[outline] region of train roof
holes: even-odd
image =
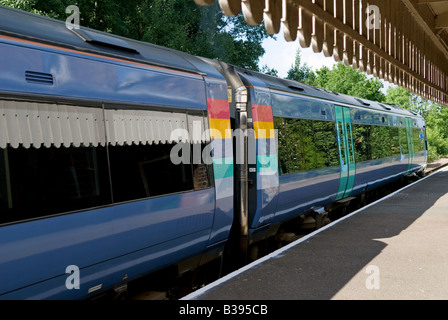
[[[223,79],[223,77],[213,68],[196,57],[186,53],[145,42],[139,41],[92,29],[81,26],[80,29],[68,29],[65,22],[16,9],[0,5],[0,34],[18,37],[23,39],[36,41],[57,46],[72,48],[82,51],[98,53],[108,56],[125,58],[126,59],[179,70],[206,75],[215,78]]]
[[[268,88],[276,90],[318,98],[330,101],[334,103],[339,103],[351,105],[384,112],[390,112],[400,114],[407,116],[412,116],[421,117],[417,113],[404,109],[400,108],[396,105],[389,104],[351,96],[316,87],[292,80],[284,79],[253,71],[237,68],[237,69],[241,74],[250,76],[259,80]]]

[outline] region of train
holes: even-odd
[[[323,224],[331,209],[364,197],[366,193],[403,178],[423,174],[426,167],[428,150],[424,117],[390,104],[366,100],[237,67],[224,62],[205,58],[83,27],[69,29],[64,22],[0,5],[0,300],[92,299],[110,292],[119,292],[133,281],[168,269],[177,278],[211,263],[249,259],[257,254],[257,244],[284,236],[287,223],[313,222],[316,228]]]

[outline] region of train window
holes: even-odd
[[[341,151],[341,159],[342,165],[345,165],[346,163],[346,158],[345,142],[343,141],[345,138],[344,132],[343,129],[343,123],[339,121],[337,122],[338,138],[338,142],[340,139],[340,143],[339,143]]]
[[[208,173],[210,171],[205,164],[193,164],[193,161],[185,161],[189,163],[174,164],[170,158],[170,154],[171,150],[175,144],[153,144],[149,145],[139,145],[109,146],[109,152],[114,202],[118,202],[162,195],[185,191],[210,187],[210,177]],[[187,147],[194,148],[188,144]]]
[[[197,190],[208,188],[212,185],[213,185],[213,176],[212,172],[213,172],[210,166],[203,163],[199,164],[193,164],[193,181],[194,189]]]
[[[399,137],[401,153],[404,154],[408,154],[408,146],[407,139],[406,128],[404,127],[399,127]]]
[[[21,146],[15,148],[9,147],[0,150],[0,177],[1,181],[0,196],[0,223],[4,223],[34,218],[104,205],[111,202],[107,165],[107,155],[105,147],[55,147],[25,148]]]
[[[99,108],[29,102],[6,101],[0,101],[5,117],[21,125],[4,127],[6,135],[1,135],[0,144],[0,223],[6,223],[87,209],[110,204],[115,201],[125,201],[190,190],[196,190],[213,187],[213,178],[208,159],[203,159],[202,154],[206,144],[186,144],[188,152],[187,163],[176,165],[170,160],[170,151],[175,144],[163,144],[169,138],[170,132],[162,129],[167,122],[173,123],[175,129],[181,128],[189,120],[196,128],[201,116],[192,116],[180,113],[125,111],[116,112],[106,109],[106,124],[110,125],[109,130],[104,130],[104,112]],[[155,138],[147,134],[142,145],[126,145],[131,134],[124,136],[124,130],[133,130],[132,133],[147,133],[142,126],[138,129],[128,125],[130,120],[143,124],[147,120],[151,129],[158,133]],[[109,139],[106,139],[105,132],[110,132]]]
[[[287,174],[327,167],[338,164],[338,157],[336,142],[336,135],[334,122],[326,121],[319,121],[304,119],[298,119],[274,117],[274,126],[278,131],[279,143],[278,141],[279,174]]]
[[[424,138],[423,131],[422,129],[414,128],[413,129],[413,134],[414,148],[414,152],[417,152],[424,151]]]
[[[378,159],[387,157],[400,155],[399,128],[395,127],[368,125],[353,124],[353,138],[355,150],[355,157],[358,163],[359,162]]]
[[[389,127],[390,147],[391,152],[391,156],[396,156],[400,155],[400,151],[399,134],[399,128],[397,127]]]
[[[371,154],[371,160],[379,159],[391,156],[391,143],[390,138],[389,127],[381,126],[372,126],[370,133],[370,140],[372,153]]]
[[[371,148],[369,140],[370,140],[370,134],[371,126],[367,125],[357,124],[352,124],[352,128],[353,140],[354,146],[355,158],[357,162],[361,162],[366,161],[371,159]]]
[[[293,173],[313,169],[315,168],[315,156],[313,146],[314,136],[313,138],[312,120],[284,118],[277,118],[276,128],[278,129],[279,143],[279,158],[280,172],[283,174]]]
[[[339,165],[339,156],[336,141],[336,135],[335,126],[334,122],[326,121],[313,121],[314,137],[314,144],[316,156],[316,168],[323,168],[328,167],[335,166]]]
[[[193,144],[193,179],[194,189],[197,190],[208,188],[214,186],[214,179],[212,163],[212,156],[211,152],[207,154],[206,150],[210,152],[210,142],[207,143]],[[196,145],[197,146],[201,156],[195,156],[195,150]]]
[[[351,125],[352,124],[348,123],[346,125],[346,131],[349,138],[348,139],[349,158],[349,163],[351,164],[355,163],[355,159],[353,158],[353,154],[352,149],[353,151],[352,140],[352,132]]]

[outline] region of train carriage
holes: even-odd
[[[401,109],[396,106],[353,97],[300,83],[247,70],[235,68],[242,85],[248,90],[248,165],[249,177],[247,198],[249,243],[277,234],[285,222],[298,217],[301,221],[308,215],[323,220],[333,207],[345,206],[354,200],[363,202],[368,192],[407,176],[422,175],[426,167],[427,155],[425,124],[424,119],[411,111]],[[206,60],[225,75],[226,68],[218,67],[216,62]],[[234,103],[230,102],[230,110],[236,110]],[[233,91],[239,89],[233,80]],[[234,196],[238,196],[238,184]]]
[[[226,155],[216,153],[209,162],[201,154],[210,142],[222,137],[211,137],[207,129],[229,124],[229,113],[222,101],[227,102],[227,86],[221,75],[199,59],[163,48],[131,41],[85,29],[71,31],[61,22],[7,8],[1,6],[0,59],[1,161],[0,296],[6,298],[78,298],[91,296],[163,267],[177,264],[179,274],[219,255],[227,239],[233,217],[232,164],[217,162]],[[68,290],[65,281],[71,275],[65,271],[70,265],[79,269],[81,289]],[[176,157],[183,161],[178,164],[171,160]],[[181,148],[173,149],[178,143],[185,145]],[[232,154],[232,144],[227,153]]]

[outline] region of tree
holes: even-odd
[[[311,67],[306,64],[307,63],[302,64],[301,57],[301,51],[299,47],[296,52],[295,60],[294,63],[289,70],[288,70],[286,79],[298,81],[303,83],[307,83],[308,80],[312,71]]]
[[[345,66],[342,62],[334,65],[331,70],[327,67],[323,67],[319,70],[316,71],[316,77],[311,84],[320,87],[333,91],[349,95],[376,101],[383,102],[386,96],[382,92],[383,85],[380,80],[374,78],[368,79],[366,75],[360,71],[349,66]]]
[[[313,81],[309,83],[317,87],[325,88],[327,84],[329,81],[329,75],[331,71],[328,67],[324,66],[322,67],[314,73],[313,71],[314,76],[313,77]]]
[[[446,125],[448,122],[448,108],[436,105],[434,105],[427,114],[426,119],[425,117],[427,128],[427,137],[429,152],[428,161],[432,161],[437,159],[448,155],[448,126]]]
[[[448,155],[448,126],[445,124],[448,123],[448,108],[438,105],[411,93],[402,87],[390,87],[387,92],[386,99],[387,103],[395,104],[402,108],[418,113],[424,117],[426,122],[426,129],[429,153],[428,158],[429,163],[441,157]]]
[[[80,10],[80,23],[82,27],[87,27],[143,41],[186,52],[191,54],[224,61],[241,67],[259,71],[258,63],[259,59],[265,52],[262,46],[262,41],[269,36],[262,25],[253,27],[246,24],[241,14],[235,17],[225,17],[222,13],[217,2],[210,6],[201,7],[196,5],[194,1],[176,0],[132,0],[128,1],[114,0],[103,1],[91,0],[78,0],[77,5]],[[36,13],[65,21],[68,16],[65,11],[66,7],[73,4],[73,0],[0,0],[0,4]]]
[[[405,89],[401,87],[389,87],[387,91],[386,98],[385,102],[397,105],[405,109],[414,111],[414,106],[413,106],[411,93],[409,92]]]
[[[261,72],[265,74],[273,76],[278,77],[278,70],[277,70],[274,68],[270,68],[266,65],[263,65],[260,71]]]

